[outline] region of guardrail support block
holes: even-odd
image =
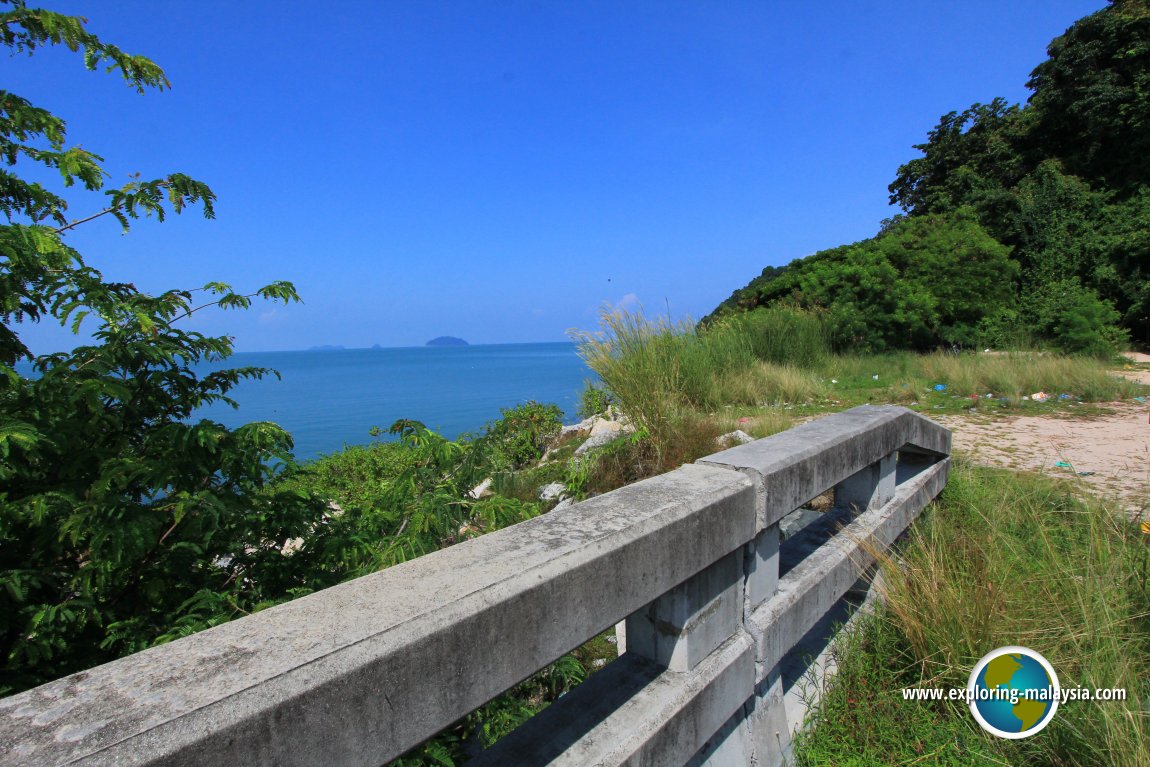
[[[738,631],[743,620],[743,548],[740,547],[631,615],[626,620],[626,648],[673,671],[688,671]]]
[[[834,487],[835,506],[839,508],[853,508],[857,513],[882,506],[894,497],[896,482],[896,454],[893,453],[860,470]]]
[[[748,614],[776,593],[779,579],[779,563],[780,525],[776,522],[760,532],[747,546],[747,573],[746,592]]]

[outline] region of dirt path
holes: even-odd
[[[979,463],[1040,472],[1081,482],[1085,489],[1103,497],[1115,498],[1128,512],[1146,517],[1150,512],[1150,404],[1111,403],[1104,406],[1104,413],[1076,418],[1073,413],[1056,416],[1011,416],[994,418],[983,416],[944,416],[936,419],[953,430],[956,449]],[[1118,373],[1150,385],[1150,370],[1125,370]],[[1150,362],[1148,355],[1140,355],[1136,362]]]

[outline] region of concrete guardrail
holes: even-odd
[[[904,408],[863,406],[808,423],[778,435],[713,454],[699,462],[353,581],[0,700],[0,765],[383,765],[616,623],[625,623],[625,653],[471,763],[482,765],[766,765],[779,763],[792,733],[782,705],[780,662],[792,647],[851,588],[876,551],[887,547],[946,483],[951,441],[949,430]],[[780,520],[831,487],[845,526],[780,576]]]

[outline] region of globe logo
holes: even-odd
[[[1038,733],[1051,721],[1059,703],[1060,686],[1053,668],[1043,656],[1031,649],[1019,646],[1006,646],[994,650],[983,657],[974,668],[968,681],[967,694],[973,716],[983,729],[999,737],[1011,739],[1025,738]]]

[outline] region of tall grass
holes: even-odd
[[[823,387],[814,373],[800,370],[797,365],[811,366],[826,358],[829,348],[823,323],[816,315],[789,309],[773,309],[721,320],[702,330],[689,321],[648,320],[640,313],[606,310],[600,314],[602,332],[574,334],[581,355],[617,399],[622,410],[653,437],[657,445],[666,447],[681,430],[688,412],[714,409],[725,404],[800,401],[817,395]]]
[[[1139,385],[1126,379],[1111,375],[1096,359],[1029,353],[996,355],[969,355],[959,356],[939,354],[917,357],[918,374],[923,379],[944,382],[963,393],[989,393],[1016,398],[1043,391],[1049,394],[1069,393],[1088,401],[1110,401],[1132,396],[1140,390]]]
[[[710,334],[732,335],[747,344],[756,359],[778,364],[813,369],[824,363],[830,354],[831,340],[828,326],[821,314],[787,307],[772,306],[721,318],[708,329]]]
[[[1024,645],[1039,651],[1052,663],[1063,687],[1126,688],[1129,698],[1125,703],[1070,701],[1060,707],[1054,720],[1040,735],[1003,747],[1022,762],[1040,764],[1150,764],[1150,713],[1143,706],[1150,689],[1150,635],[1147,542],[1119,511],[1099,503],[1078,501],[1067,486],[1041,477],[985,469],[961,468],[953,473],[939,504],[913,527],[899,563],[888,559],[884,566],[888,610],[894,625],[908,643],[925,685],[964,687],[971,668],[986,652],[1004,645]]]

